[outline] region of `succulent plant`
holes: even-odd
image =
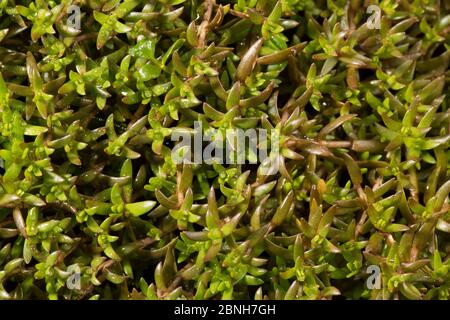
[[[348,0],[242,0],[232,1],[210,0],[64,0],[58,1],[0,0],[0,299],[300,299],[450,299],[450,109],[450,2],[433,0]],[[229,158],[243,156],[245,164],[207,162],[181,163],[174,160],[174,149],[181,154],[189,153],[173,136],[196,137],[199,122],[201,134],[213,136],[223,148],[229,129],[278,130],[279,146],[268,137],[257,148],[275,151],[279,171],[267,175],[267,163],[254,161],[257,155],[247,147]],[[373,28],[367,8],[374,5],[379,9],[379,28]],[[379,270],[376,285],[371,285],[371,270]],[[79,29],[70,24],[74,18],[81,22]]]

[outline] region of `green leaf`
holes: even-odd
[[[119,184],[115,183],[111,190],[111,200],[114,205],[124,204],[123,203],[123,201],[121,191]]]
[[[137,71],[135,72],[135,76],[138,81],[140,81],[144,82],[153,79],[158,78],[161,73],[161,69],[158,67],[150,63],[147,63]]]
[[[133,203],[129,203],[125,205],[126,210],[130,212],[132,215],[137,216],[144,214],[148,212],[152,209],[153,209],[157,202],[149,200],[148,201],[144,201]]]
[[[134,57],[142,57],[147,59],[150,60],[154,59],[156,41],[153,39],[143,39],[139,41],[138,41],[136,45],[133,47],[129,49],[129,54]]]

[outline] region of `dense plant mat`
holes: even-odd
[[[450,52],[450,2],[436,0],[330,1],[270,0],[207,1],[193,0],[98,0],[26,1],[0,0],[0,299],[448,299],[450,291],[450,218],[448,196],[450,189],[450,112],[449,108]],[[202,130],[229,128],[279,130],[279,171],[264,176],[261,163],[231,164],[176,164],[171,153],[177,144],[170,136],[181,132],[192,134],[195,120],[202,123]],[[81,30],[71,26],[71,4],[80,7]],[[366,8],[375,4],[381,12],[379,29]]]

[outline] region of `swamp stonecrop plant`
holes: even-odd
[[[205,0],[66,0],[58,1],[0,0],[0,299],[331,299],[337,296],[349,299],[448,299],[450,291],[450,165],[450,113],[449,109],[450,53],[450,2],[434,0],[393,1]],[[279,172],[264,176],[261,164],[176,164],[170,153],[178,143],[170,140],[173,133],[192,133],[195,120],[203,123],[202,129],[280,129]],[[373,29],[366,11],[371,4],[381,9],[380,29]],[[81,30],[71,26],[72,5],[80,7]],[[380,269],[380,286],[367,286],[372,268]]]

